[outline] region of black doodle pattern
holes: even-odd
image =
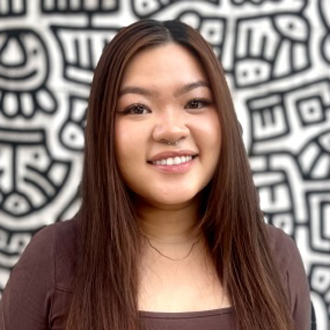
[[[0,293],[4,288],[11,270],[33,235],[46,224],[65,220],[73,216],[79,208],[79,184],[81,175],[87,102],[92,75],[103,48],[113,38],[120,28],[135,20],[148,18],[161,20],[180,19],[201,32],[223,64],[232,92],[260,199],[266,221],[285,230],[298,244],[310,282],[313,316],[312,330],[326,330],[330,328],[330,48],[330,6],[328,0],[131,0],[124,3],[118,0],[41,0],[37,2],[22,0],[0,0]]]
[[[315,293],[314,304],[314,308],[319,310],[324,316],[329,313],[330,303],[330,294],[329,296],[330,288],[330,267],[327,265],[318,264],[314,264],[312,267],[310,276],[311,280],[311,285],[313,288],[313,293]],[[325,306],[323,305],[322,301],[326,302]],[[324,322],[327,323],[326,316]]]
[[[223,50],[223,46],[225,41],[226,31],[226,18],[218,16],[201,16],[198,12],[194,11],[186,11],[178,16],[177,19],[188,24],[196,29],[200,31],[203,36],[212,46],[214,51],[221,61],[221,55]]]
[[[23,130],[17,131],[0,127],[0,143],[2,156],[0,161],[1,167],[0,174],[2,178],[0,190],[0,208],[4,213],[17,218],[25,216],[47,206],[56,196],[61,190],[67,178],[71,163],[55,160],[52,156],[46,144],[45,133],[41,130]]]
[[[63,58],[63,75],[66,80],[89,85],[98,60],[104,47],[114,36],[117,32],[118,29],[112,28],[105,29],[89,28],[75,28],[68,26],[51,26],[52,29],[59,44]]]
[[[25,15],[26,13],[27,4],[27,0],[1,0],[0,5],[0,17],[19,16]]]
[[[269,93],[266,95],[247,100],[247,105],[250,117],[251,147],[250,153],[254,154],[256,149],[261,142],[265,141],[278,139],[291,134],[292,130],[296,130],[298,133],[302,133],[307,128],[320,127],[326,125],[330,114],[330,80],[327,78],[303,85],[293,89],[287,89],[283,92]],[[306,169],[309,158],[312,154],[308,153],[307,157],[301,158],[302,164]]]
[[[234,75],[236,87],[252,87],[260,84],[289,76],[307,69],[310,67],[309,42],[310,29],[309,22],[303,17],[299,15],[290,13],[279,14],[238,19],[236,28],[237,30],[235,44],[235,58]]]
[[[254,172],[254,178],[255,182],[258,187],[259,194],[265,217],[268,222],[279,228],[281,228],[288,234],[293,237],[294,235],[295,224],[294,205],[292,190],[285,171],[281,170],[259,170]]]
[[[66,204],[64,206],[56,216],[54,222],[59,222],[64,221],[68,219],[73,215],[76,214],[76,213],[79,208],[80,202],[79,192],[80,191],[76,190],[75,194],[73,194]]]
[[[34,31],[26,29],[17,29],[13,30],[0,30],[0,109],[7,118],[14,118],[21,115],[25,118],[29,118],[33,117],[36,111],[40,110],[46,113],[52,114],[56,111],[57,103],[53,93],[48,89],[46,84],[49,74],[49,61],[48,52],[45,44],[38,34]]]
[[[103,0],[95,1],[73,0],[69,1],[47,0],[42,0],[41,3],[42,12],[52,14],[61,14],[84,13],[107,13],[119,10],[119,0]]]
[[[309,212],[308,214],[310,229],[310,239],[311,247],[315,252],[321,253],[328,254],[330,247],[330,235],[329,226],[330,198],[330,191],[325,191],[308,191],[306,194],[306,200],[308,207]]]
[[[301,150],[298,155],[297,161],[299,166],[300,171],[304,180],[323,180],[330,179],[330,131],[326,131],[320,135],[315,137],[308,142]]]
[[[185,0],[131,0],[131,3],[132,9],[134,13],[137,17],[141,19],[151,17],[149,16],[154,15],[163,10],[165,10],[172,5],[177,3],[187,1]],[[218,5],[220,4],[221,0],[205,0],[204,3],[206,3]],[[193,0],[190,2],[201,2],[199,1]]]
[[[69,96],[69,109],[68,116],[61,129],[59,135],[60,141],[64,147],[70,150],[75,151],[83,151],[84,143],[84,128],[86,124],[86,119],[87,99],[74,96]]]
[[[250,4],[257,5],[261,5],[268,1],[268,2],[279,3],[283,0],[231,0],[231,2],[233,5],[242,6],[240,5]]]
[[[325,28],[326,28],[326,31],[322,40],[321,45],[321,52],[323,57],[326,62],[330,63],[330,12],[329,5],[328,1],[324,0],[318,0],[318,4],[320,16]]]

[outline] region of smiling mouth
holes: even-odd
[[[25,73],[26,70],[18,70],[14,68],[10,70],[8,70],[6,71],[10,73],[0,73],[0,78],[4,79],[5,80],[25,80],[35,76],[37,74],[37,70],[33,70],[29,72]],[[15,71],[16,71],[16,77],[14,74],[10,74]],[[17,76],[17,72],[21,74]]]
[[[148,161],[149,164],[155,165],[172,166],[179,165],[190,162],[191,161],[199,155],[190,155],[188,156],[181,156],[169,157],[155,161]]]

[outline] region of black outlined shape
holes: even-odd
[[[330,64],[330,16],[329,1],[327,0],[318,0],[318,8],[321,19],[327,31],[321,41],[321,53],[325,61]]]
[[[330,310],[330,265],[326,265],[319,263],[312,263],[309,279],[310,283],[311,291],[319,296],[318,303],[322,302],[322,309],[326,312]],[[313,307],[312,313],[313,311],[312,320],[312,326],[311,330],[323,330],[317,325],[317,321],[315,317],[315,312]],[[330,323],[330,316],[328,315],[327,321],[324,329],[329,329]]]
[[[292,191],[286,172],[268,169],[265,171],[253,171],[253,176],[257,189],[258,189],[260,201],[265,217],[269,223],[284,230],[290,236],[294,237],[295,224],[294,203]]]
[[[27,4],[27,0],[1,0],[0,3],[0,17],[3,17],[22,16],[26,14]]]
[[[73,218],[79,211],[80,207],[81,197],[79,191],[79,186],[75,194],[69,199],[67,203],[64,207],[59,213],[56,217],[56,222],[58,222],[65,221],[65,220]]]
[[[316,320],[315,309],[312,303],[311,308],[312,306],[311,311],[311,330],[317,330],[317,324]]]
[[[262,142],[275,139],[287,135],[291,132],[291,123],[288,118],[288,112],[293,117],[297,117],[296,122],[301,125],[302,129],[315,125],[316,126],[327,121],[330,115],[330,79],[321,79],[288,90],[269,93],[265,95],[253,98],[247,100],[246,104],[249,111],[251,139],[250,146],[252,154],[256,144]]]
[[[306,202],[308,206],[308,215],[310,231],[309,230],[310,237],[309,241],[311,249],[316,252],[325,254],[329,255],[330,251],[330,228],[329,224],[330,208],[330,190],[322,190],[318,191],[306,191]]]
[[[219,59],[221,59],[221,54],[223,51],[223,46],[225,42],[225,38],[227,29],[227,23],[226,18],[221,17],[217,16],[201,16],[197,11],[183,11],[177,18],[181,21],[191,26],[195,29],[197,29],[213,48],[214,51]]]
[[[302,175],[305,180],[321,180],[330,179],[330,129],[329,131],[323,132],[311,139],[301,150],[297,156],[297,161]]]
[[[110,13],[119,10],[119,0],[101,0],[95,1],[73,0],[67,1],[49,0],[41,0],[41,9],[43,13],[50,14],[58,13],[61,14],[84,13],[92,14],[95,13]]]
[[[264,97],[258,97],[247,101],[247,104],[251,118],[250,121],[251,128],[250,129],[252,142],[250,147],[253,147],[256,143],[275,139],[276,138],[282,137],[290,133],[290,128],[287,116],[287,113],[284,105],[283,98],[279,95],[268,95]]]
[[[85,124],[86,119],[87,99],[85,98],[70,95],[69,100],[69,111],[68,116],[66,120],[60,130],[59,135],[59,139],[62,145],[66,148],[73,151],[83,151],[84,145],[84,130],[86,123]]]
[[[14,265],[13,260],[19,257],[24,250],[35,233],[42,228],[27,229],[23,230],[11,228],[10,230],[0,225],[0,254],[2,258],[8,258],[7,262],[0,265],[10,270]]]
[[[71,166],[70,162],[57,160],[52,156],[46,143],[45,130],[17,130],[0,127],[0,148],[1,152],[0,163],[0,209],[3,213],[19,218],[30,214],[45,207],[52,202],[62,189],[68,177]]]
[[[57,102],[53,94],[47,86],[47,82],[50,68],[48,51],[44,42],[38,34],[34,31],[26,29],[17,29],[13,30],[0,30],[0,110],[6,118],[13,118],[21,116],[27,119],[32,118],[38,110],[48,114],[53,114],[57,108]]]
[[[280,150],[272,150],[269,148],[256,155],[250,154],[250,162],[253,173],[262,173],[259,180],[254,179],[256,186],[258,186],[264,182],[260,179],[264,179],[263,173],[270,172],[273,180],[277,182],[283,182],[283,195],[277,195],[283,198],[283,203],[277,202],[278,208],[278,213],[286,216],[282,217],[275,220],[279,225],[281,222],[286,223],[288,220],[286,214],[291,213],[289,205],[293,206],[292,207],[295,224],[299,225],[304,224],[305,226],[307,222],[307,204],[305,201],[305,191],[304,184],[306,183],[302,178],[296,157],[292,152]],[[276,181],[274,177],[276,173],[284,173]],[[264,211],[268,212],[268,208],[264,208],[263,204],[260,205]],[[291,197],[287,197],[289,192],[292,193]],[[269,197],[266,201],[272,200]],[[283,209],[279,208],[283,205]],[[269,202],[265,204],[266,205],[270,204]],[[285,188],[286,185],[289,188]]]
[[[281,13],[265,16],[258,16],[246,18],[241,18],[237,20],[234,53],[234,78],[235,86],[239,88],[250,87],[278,79],[290,76],[308,69],[311,65],[309,50],[310,28],[309,22],[302,16],[292,13]]]
[[[231,0],[231,3],[234,5],[239,6],[247,4],[251,4],[253,5],[260,6],[264,4],[266,2],[276,3],[280,3],[286,0]]]
[[[233,5],[238,6],[246,5],[247,4],[257,6],[261,6],[267,3],[273,4],[276,5],[280,5],[286,3],[288,3],[292,5],[292,0],[230,0]],[[300,0],[301,4],[302,2],[302,8],[299,10],[302,10],[307,5],[307,1],[309,0]],[[295,4],[294,5],[299,1],[295,0]]]
[[[330,266],[320,265],[316,264],[312,266],[311,271],[311,284],[313,291],[317,292],[319,295],[323,296],[329,292],[330,294]],[[330,299],[323,299],[325,301]]]
[[[173,4],[181,2],[198,2],[198,0],[163,0],[131,0],[131,6],[134,14],[139,18],[146,18],[168,8],[169,7]],[[220,4],[220,0],[205,0],[204,3],[215,4],[213,5],[218,5]]]
[[[312,96],[306,97],[296,101],[296,106],[301,123],[304,126],[314,125],[315,124],[324,122],[326,119],[325,111],[325,107],[323,101],[323,99],[318,95],[314,95],[316,96]]]
[[[300,86],[296,88],[289,90],[284,93],[284,98],[287,100],[293,100],[290,102],[286,102],[296,110],[294,113],[296,113],[299,119],[300,125],[303,127],[308,127],[320,124],[326,122],[327,118],[330,114],[330,79],[321,79]],[[290,111],[287,108],[286,111]]]
[[[50,26],[59,44],[63,59],[63,77],[67,80],[87,85],[91,83],[94,70],[105,45],[111,41],[118,31],[120,29],[115,27],[107,28],[82,28],[66,26]]]
[[[244,10],[245,6],[253,6],[259,9],[259,8],[263,6],[270,5],[275,6],[274,11],[280,11],[282,5],[284,6],[288,6],[287,9],[293,12],[300,12],[304,10],[307,5],[309,0],[230,0],[231,4],[237,7],[241,7],[242,11]]]

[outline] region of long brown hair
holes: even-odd
[[[288,300],[278,271],[272,259],[265,227],[242,138],[241,133],[223,71],[212,49],[199,33],[187,25],[178,21],[161,22],[150,20],[137,22],[121,30],[105,48],[96,69],[90,95],[87,117],[83,171],[81,186],[82,203],[79,213],[79,246],[73,299],[67,325],[67,330],[136,330],[140,328],[137,299],[138,285],[138,266],[140,255],[140,234],[129,193],[120,176],[115,155],[115,115],[120,86],[125,68],[132,57],[140,50],[172,42],[187,47],[202,64],[208,77],[222,127],[222,146],[219,164],[212,180],[204,191],[203,213],[200,224],[205,236],[220,281],[230,297],[235,313],[236,330],[293,330]]]

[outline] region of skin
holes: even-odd
[[[230,306],[229,302],[221,287],[197,226],[201,190],[208,184],[212,177],[219,160],[221,148],[221,127],[206,74],[199,61],[185,48],[178,44],[170,43],[141,51],[136,54],[125,69],[117,110],[116,123],[116,154],[119,168],[125,182],[134,193],[134,203],[137,210],[142,230],[154,247],[171,258],[184,258],[189,252],[193,243],[198,242],[188,257],[181,261],[172,261],[163,257],[146,243],[142,258],[140,279],[139,306],[141,310],[174,312],[210,309]],[[150,162],[151,158],[159,153],[174,150],[190,150],[198,155],[185,173],[165,173]],[[163,140],[178,141],[177,146],[167,145]],[[183,89],[190,85],[191,89]],[[196,82],[200,84],[189,85]]]

